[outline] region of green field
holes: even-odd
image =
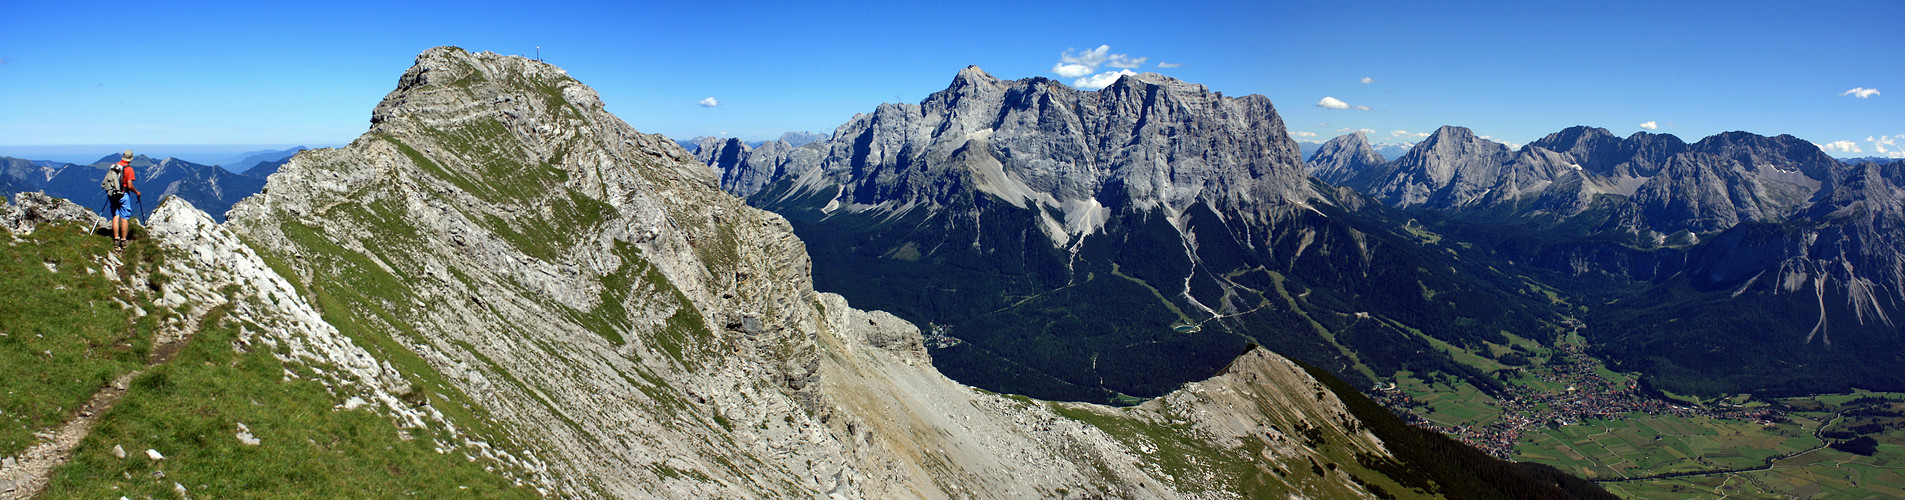
[[[1823,498],[1905,498],[1905,458],[1905,446],[1882,444],[1878,453],[1869,458],[1826,449],[1778,462],[1772,470],[1631,482],[1601,483],[1608,491],[1627,498],[1715,498],[1728,497],[1751,498],[1778,497]]]
[[[1616,419],[1594,419],[1558,427],[1542,426],[1526,428],[1514,448],[1515,460],[1547,464],[1583,477],[1598,480],[1609,491],[1627,498],[1905,498],[1905,429],[1888,427],[1873,436],[1880,443],[1874,456],[1862,456],[1831,448],[1814,433],[1822,428],[1843,432],[1858,424],[1893,424],[1905,421],[1905,417],[1838,417],[1839,411],[1872,404],[1873,398],[1905,400],[1905,394],[1859,392],[1766,400],[1743,394],[1699,398],[1667,393],[1676,404],[1755,408],[1786,408],[1786,420],[1769,425],[1751,421],[1704,416],[1630,414]],[[1454,427],[1487,425],[1502,418],[1501,403],[1461,380],[1402,371],[1390,380],[1419,404],[1410,410],[1436,424]],[[1487,351],[1468,352],[1449,344],[1429,341],[1458,361],[1489,372],[1506,368],[1494,360],[1517,345],[1530,361],[1520,372],[1501,375],[1505,382],[1550,394],[1566,390],[1569,383],[1541,379],[1567,366],[1562,351],[1510,335],[1510,345],[1486,344]],[[1769,457],[1787,457],[1773,460],[1772,469],[1626,481],[1622,478],[1764,467]],[[1598,365],[1592,372],[1617,388],[1635,382],[1638,374],[1617,372]],[[1561,335],[1559,342],[1582,342],[1577,334]],[[1884,408],[1905,408],[1905,403],[1893,402]]]
[[[1761,465],[1766,457],[1806,450],[1822,443],[1810,433],[1819,422],[1795,418],[1794,422],[1765,427],[1755,423],[1704,417],[1634,415],[1625,420],[1593,420],[1558,428],[1542,428],[1537,432],[1524,435],[1517,447],[1517,459],[1549,464],[1591,479],[1605,479],[1729,468],[1745,468]]]
[[[1482,393],[1472,385],[1459,380],[1445,379],[1435,382],[1424,381],[1405,371],[1399,372],[1395,379],[1398,387],[1425,405],[1417,412],[1434,423],[1451,426],[1470,426],[1485,425],[1496,420],[1501,410],[1492,404],[1495,399]]]
[[[1824,424],[1829,429],[1843,429],[1848,419],[1837,417],[1838,411],[1862,406],[1856,402],[1868,397],[1898,399],[1905,395],[1861,392],[1779,400],[1794,410],[1787,421],[1769,427],[1750,422],[1704,417],[1656,416],[1635,415],[1625,420],[1605,421],[1595,420],[1525,435],[1516,450],[1518,460],[1545,463],[1588,478],[1602,480],[1652,475],[1761,467],[1768,457],[1793,455],[1772,461],[1771,469],[1631,481],[1612,481],[1600,483],[1609,491],[1628,498],[1798,497],[1803,498],[1905,498],[1905,431],[1894,429],[1871,435],[1880,442],[1873,456],[1862,456],[1830,448],[1819,448],[1824,442],[1813,434]],[[1773,404],[1734,396],[1726,401],[1747,406]]]

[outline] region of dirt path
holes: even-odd
[[[96,393],[75,414],[73,418],[51,434],[49,438],[29,448],[11,460],[0,464],[0,500],[31,499],[46,487],[54,470],[68,461],[78,445],[90,432],[101,416],[111,409],[126,392],[131,381],[145,370],[141,369],[123,374]],[[170,335],[160,333],[154,340],[156,344],[146,363],[147,368],[165,363],[174,358],[190,338],[191,328],[178,334]],[[130,284],[133,280],[116,254],[111,254],[102,262],[108,271],[119,275],[120,298],[130,303],[138,303],[134,298],[138,291]],[[137,318],[128,318],[127,328],[133,328]],[[140,451],[128,450],[128,454]]]
[[[12,463],[0,470],[0,500],[26,499],[34,496],[47,485],[53,470],[71,458],[73,451],[89,432],[102,414],[113,406],[125,393],[129,383],[141,370],[122,375],[96,394],[84,405],[75,418],[54,432],[52,438],[28,448]]]

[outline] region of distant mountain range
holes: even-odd
[[[1404,370],[1461,377],[1489,390],[1500,382],[1455,361],[1435,344],[1508,344],[1502,330],[1546,339],[1560,320],[1548,307],[1514,299],[1520,286],[1498,273],[1464,273],[1440,249],[1425,249],[1384,206],[1312,181],[1273,107],[1261,96],[1227,97],[1199,86],[1156,74],[1129,76],[1100,91],[1080,91],[1045,78],[1001,81],[973,67],[919,104],[886,104],[839,127],[830,141],[798,146],[776,142],[755,148],[736,141],[703,140],[696,156],[718,169],[722,188],[787,217],[813,254],[817,287],[930,327],[936,365],[963,382],[994,390],[1050,398],[1116,402],[1157,395],[1213,372],[1252,342],[1332,370],[1362,387]]]
[[[1411,143],[1372,143],[1370,148],[1386,160],[1396,158],[1406,153],[1414,145]],[[1322,148],[1328,142],[1298,141],[1301,156],[1306,159],[1312,157],[1316,151]],[[1359,135],[1364,132],[1352,132]]]
[[[240,175],[216,166],[198,164],[172,158],[157,160],[139,154],[130,164],[135,170],[136,184],[153,208],[166,195],[178,196],[205,210],[222,222],[225,212],[238,201],[262,189],[267,171],[260,171],[255,175]],[[90,164],[84,165],[1,157],[0,187],[9,199],[16,192],[42,191],[103,213],[105,200],[99,184],[107,169],[121,158],[120,153],[111,153]]]
[[[1841,163],[1809,142],[1786,135],[1768,137],[1742,132],[1725,132],[1689,144],[1672,135],[1641,132],[1621,139],[1600,128],[1572,127],[1513,150],[1457,127],[1445,127],[1394,162],[1374,163],[1360,134],[1336,138],[1307,164],[1320,179],[1364,192],[1385,203],[1440,219],[1440,229],[1505,261],[1562,273],[1572,289],[1600,304],[1586,314],[1604,351],[1631,367],[1646,370],[1678,392],[1795,392],[1905,386],[1895,366],[1905,358],[1900,326],[1905,313],[1905,228],[1900,215],[1905,192],[1900,163]],[[1623,293],[1578,282],[1585,275],[1616,276]]]
[[[1266,99],[1218,96],[1203,87],[1156,75],[1128,76],[1102,91],[1085,93],[1039,77],[1009,83],[968,67],[945,89],[915,104],[885,104],[842,125],[830,140],[802,145],[705,139],[694,142],[697,157],[717,170],[721,188],[787,217],[814,254],[816,286],[932,328],[936,361],[953,377],[987,389],[1093,402],[1148,396],[1207,373],[1235,346],[1255,341],[1363,384],[1401,372],[1450,374],[1490,391],[1491,375],[1450,359],[1442,344],[1482,354],[1511,334],[1543,341],[1581,321],[1600,353],[1676,393],[1813,392],[1855,387],[1905,389],[1905,375],[1889,368],[1905,360],[1898,323],[1905,300],[1898,164],[1842,163],[1803,139],[1729,131],[1689,144],[1669,134],[1640,133],[1625,138],[1591,127],[1572,127],[1516,149],[1446,126],[1404,151],[1385,155],[1360,132],[1315,145],[1306,162]]]
[[[1874,156],[1869,156],[1865,157],[1859,157],[1837,158],[1843,163],[1850,165],[1855,165],[1860,163],[1871,162],[1883,165],[1900,162],[1905,162],[1905,158],[1880,157]]]
[[[792,147],[797,147],[812,143],[826,140],[830,138],[830,134],[822,132],[785,132],[778,138],[774,140],[746,141],[730,138],[720,138],[705,136],[684,140],[676,140],[677,143],[689,151],[699,153],[703,144],[733,142],[749,148],[758,148],[771,143],[780,142]]]
[[[268,176],[275,168],[268,169],[269,171],[250,172],[262,164],[270,163],[280,165],[286,160],[297,153],[310,148],[301,146],[280,150],[266,150],[247,152],[235,159],[217,164],[231,172],[261,177]]]

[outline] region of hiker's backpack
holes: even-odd
[[[115,196],[124,193],[123,178],[123,166],[116,163],[109,168],[107,173],[102,180],[101,187],[109,196]]]

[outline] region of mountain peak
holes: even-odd
[[[996,87],[1003,83],[1001,80],[991,75],[976,65],[969,65],[957,73],[949,89],[963,88],[969,85],[983,85],[991,87]]]
[[[1429,139],[1423,142],[1452,140],[1459,141],[1468,141],[1476,136],[1471,129],[1461,126],[1445,125],[1438,128]]]
[[[1382,165],[1386,160],[1373,149],[1364,132],[1357,131],[1333,138],[1320,146],[1305,163],[1305,167],[1311,174],[1324,181],[1336,185],[1341,185],[1353,178]]]
[[[400,78],[397,88],[388,94],[372,112],[371,124],[376,125],[397,117],[409,115],[440,115],[443,111],[414,101],[413,94],[430,92],[441,87],[455,87],[466,93],[479,86],[489,87],[501,94],[493,104],[499,107],[522,107],[524,99],[541,98],[550,109],[571,105],[581,109],[598,110],[603,106],[595,91],[578,83],[563,70],[555,66],[523,57],[484,52],[473,53],[454,46],[441,46],[428,49],[417,56],[414,65]],[[467,117],[445,117],[441,119],[462,119]]]

